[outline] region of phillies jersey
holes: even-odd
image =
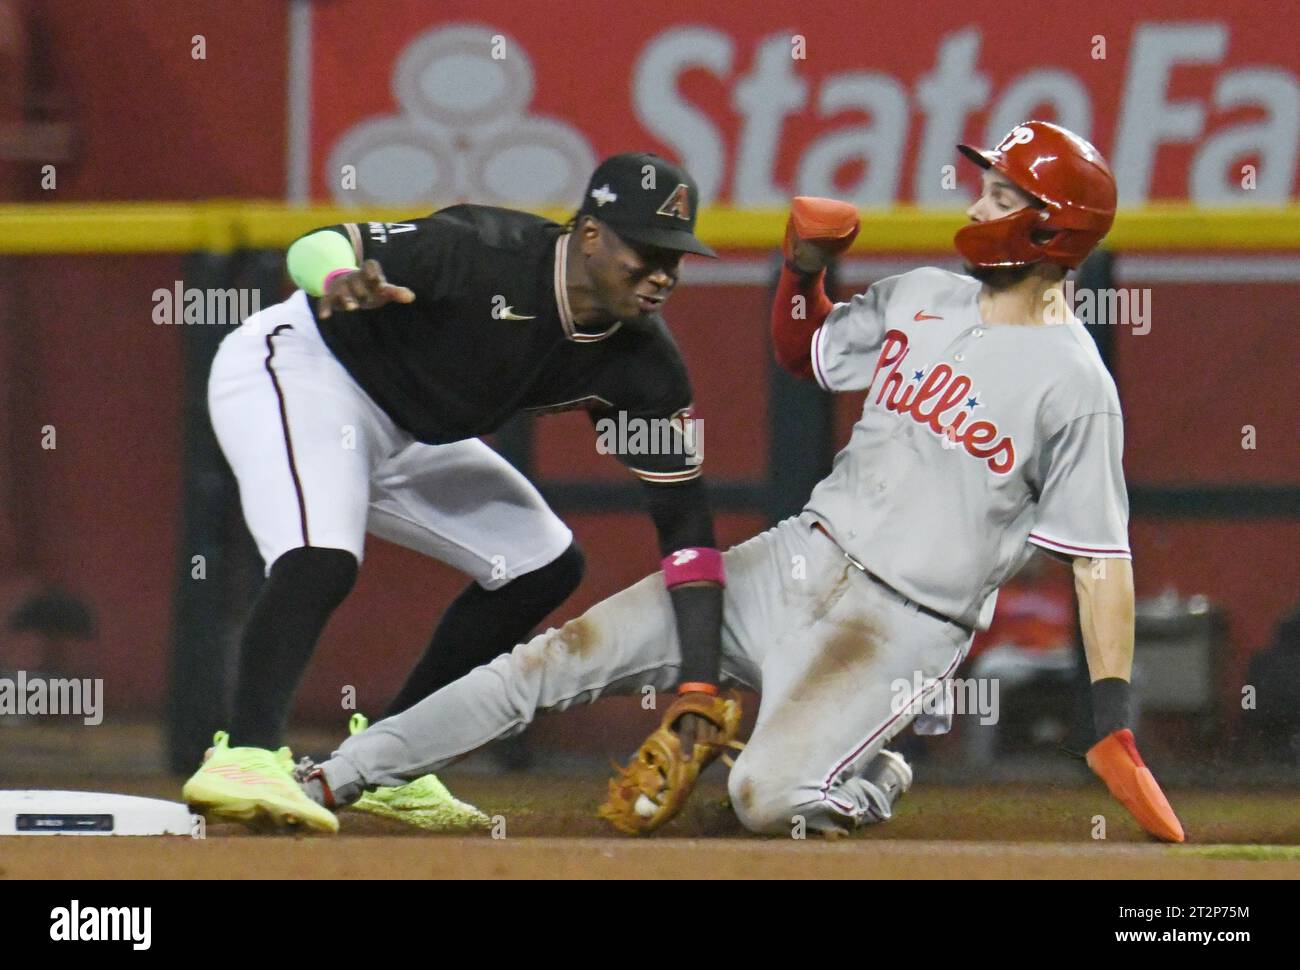
[[[998,587],[1017,571],[1036,545],[1063,557],[1130,558],[1127,534],[1128,502],[1122,467],[1122,418],[1116,388],[1090,337],[1074,317],[1058,325],[984,324],[978,306],[978,280],[930,267],[881,280],[846,303],[837,304],[813,337],[812,360],[816,381],[831,392],[869,389],[862,414],[828,476],[815,488],[805,509],[821,520],[844,549],[902,594],[967,626],[988,626]]]

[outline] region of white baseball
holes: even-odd
[[[643,793],[638,798],[634,805],[634,809],[638,815],[644,818],[652,817],[657,811],[659,806],[647,796]]]

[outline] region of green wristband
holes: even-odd
[[[294,282],[311,296],[318,297],[323,294],[326,279],[330,273],[340,269],[358,269],[357,261],[350,241],[336,230],[324,229],[298,239],[290,247],[287,253],[287,264],[289,273]]]

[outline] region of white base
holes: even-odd
[[[0,835],[191,835],[193,828],[193,816],[184,804],[156,799],[109,793],[75,791],[15,790],[0,792]]]

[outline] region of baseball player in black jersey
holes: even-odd
[[[212,368],[208,398],[215,432],[239,482],[243,515],[265,561],[267,577],[244,631],[234,715],[229,735],[220,731],[204,769],[186,785],[186,801],[202,808],[214,785],[238,785],[241,761],[281,744],[290,703],[324,625],[354,585],[367,531],[465,570],[474,580],[446,611],[427,650],[387,712],[394,715],[513,646],[578,586],[584,561],[570,531],[523,476],[479,439],[517,413],[586,409],[594,421],[654,422],[670,430],[649,453],[631,453],[626,435],[614,452],[642,481],[665,561],[691,564],[666,573],[684,655],[679,681],[685,693],[716,692],[723,578],[691,423],[692,392],[683,360],[659,312],[675,287],[682,254],[715,255],[693,235],[698,198],[695,183],[679,167],[648,153],[611,156],[596,169],[579,211],[566,227],[520,211],[460,204],[405,223],[351,223],[320,229],[296,241],[288,252],[289,272],[300,288],[288,300],[252,316],[221,345]],[[703,718],[688,717],[678,725],[688,741],[714,730]]]

